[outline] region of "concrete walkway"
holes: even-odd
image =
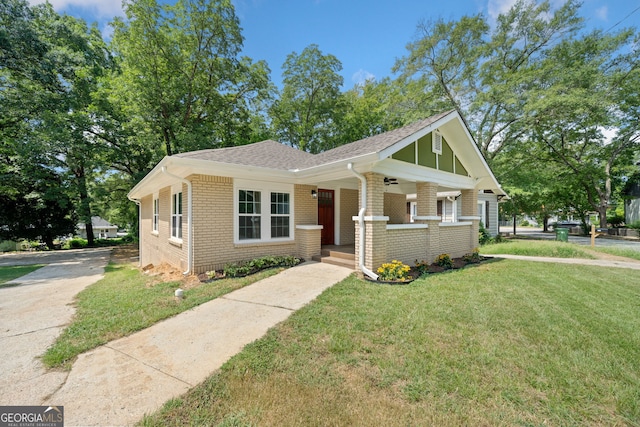
[[[263,336],[269,328],[284,320],[296,310],[307,304],[326,289],[350,275],[353,271],[347,268],[320,263],[308,262],[199,306],[130,336],[115,341],[79,356],[65,382],[48,400],[49,404],[64,405],[66,426],[108,425],[132,425],[145,415],[159,409],[164,402],[180,395],[204,380],[247,344]]]
[[[600,259],[565,258],[544,257],[497,254],[486,255],[490,257],[540,262],[568,264],[574,264],[594,266],[610,268],[623,268],[640,270],[640,261],[624,261]]]

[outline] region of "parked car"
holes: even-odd
[[[580,222],[571,220],[563,220],[557,222],[553,224],[554,229],[557,228],[568,228],[577,227],[581,225]]]

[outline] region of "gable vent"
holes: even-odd
[[[442,154],[442,136],[440,132],[439,131],[435,131],[433,132],[432,145],[432,151],[437,154]]]

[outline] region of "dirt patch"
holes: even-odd
[[[190,275],[184,276],[180,270],[168,264],[164,263],[157,266],[150,264],[140,269],[144,274],[154,279],[149,284],[150,287],[154,284],[166,282],[181,282],[182,289],[188,289],[201,284],[196,275]],[[139,260],[139,249],[137,244],[121,245],[113,248],[111,256],[111,262],[118,264],[131,264],[137,267]]]
[[[139,249],[137,244],[131,244],[127,245],[119,245],[114,247],[111,253],[111,262],[118,264],[137,263],[139,259]]]

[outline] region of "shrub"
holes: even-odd
[[[615,214],[610,216],[607,219],[608,224],[610,224],[612,228],[617,228],[623,225],[625,221],[625,217],[622,215]]]
[[[450,269],[453,268],[453,262],[451,258],[448,254],[441,254],[436,257],[435,262],[436,265],[443,267],[446,269]]]
[[[479,250],[476,248],[470,253],[466,254],[463,256],[463,260],[468,263],[477,263],[481,261],[481,258],[479,254]]]
[[[520,226],[525,227],[531,226],[530,225],[529,221],[525,219],[526,220],[523,220],[520,224]]]
[[[268,268],[279,267],[291,267],[300,263],[301,259],[291,256],[264,256],[266,257],[256,258],[251,260],[243,261],[236,263],[230,263],[224,266],[223,272],[226,277],[241,277],[249,275]],[[215,271],[208,274],[211,277],[215,276]]]
[[[403,281],[407,280],[410,267],[397,260],[392,260],[392,262],[383,264],[376,270],[379,275],[379,280],[386,281]]]
[[[423,260],[421,261],[416,260],[415,262],[415,266],[417,271],[420,276],[427,274],[429,269],[429,264],[428,262]]]
[[[482,222],[480,222],[479,225],[479,243],[480,245],[484,245],[489,244],[493,242],[493,240],[490,233],[487,231]]]
[[[85,239],[77,238],[75,238],[68,241],[68,247],[72,249],[78,249],[86,247],[88,243]]]
[[[635,230],[640,230],[640,220],[627,225],[628,228],[637,229]]]

